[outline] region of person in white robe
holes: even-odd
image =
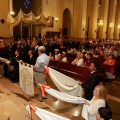
[[[105,107],[106,105],[106,101],[107,91],[104,85],[100,84],[98,84],[95,88],[93,92],[93,96],[94,95],[91,101],[86,102],[83,106],[82,113],[82,117],[86,120],[97,120],[96,117],[97,112],[100,107]]]

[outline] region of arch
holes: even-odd
[[[63,12],[63,37],[70,37],[71,35],[71,13],[69,9],[67,7]]]

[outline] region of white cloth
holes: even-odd
[[[29,64],[19,62],[19,72],[20,84],[20,88],[24,91],[26,95],[31,96],[35,95],[34,94],[33,79],[33,66]]]
[[[73,96],[77,96],[82,97],[83,93],[83,90],[81,86],[77,84],[79,83],[75,80],[57,71],[51,68],[49,68],[49,75],[52,80],[57,87],[60,91]]]
[[[84,103],[88,101],[87,100],[83,98],[72,96],[61,92],[53,89],[51,88],[49,89],[45,88],[45,91],[49,94],[60,100],[71,103],[78,104]]]
[[[8,14],[7,18],[7,22],[12,26],[13,26],[13,27],[17,25],[22,21],[26,23],[30,23],[37,24],[37,25],[44,24],[46,26],[52,25],[51,24],[52,16],[51,16],[47,18],[43,15],[41,14],[37,16],[36,16],[31,12],[27,14],[23,13],[23,12],[20,8],[20,10],[16,17],[14,18],[13,19],[12,15]],[[43,27],[45,28],[44,25]]]
[[[67,118],[65,118],[56,114],[53,113],[39,108],[37,107],[35,107],[36,109],[35,113],[40,119],[45,120],[70,120]],[[26,108],[30,115],[30,109],[29,104]]]
[[[96,116],[97,112],[100,107],[105,107],[105,100],[103,99],[94,99],[94,96],[90,102],[90,106],[89,106],[85,104],[83,105],[82,116],[85,120],[96,120]]]

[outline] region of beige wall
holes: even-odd
[[[7,22],[7,17],[9,9],[9,2],[8,4],[9,0],[1,0],[0,3],[0,20],[3,19],[5,20],[5,22],[3,25],[0,21],[0,36],[7,37],[9,37],[9,24]]]
[[[56,23],[54,20],[54,27],[53,28],[49,28],[43,29],[43,36],[46,32],[47,31],[60,31],[58,30],[62,28],[63,14],[64,11],[67,7],[70,11],[71,15],[71,23],[72,23],[73,15],[73,0],[48,0],[48,2],[47,2],[44,0],[43,1],[43,13],[46,17],[51,15],[55,18],[56,16],[58,19],[58,20]],[[72,27],[72,26],[71,24],[71,29]],[[72,34],[72,31],[71,32]]]
[[[59,18],[58,19],[58,21],[52,21],[54,22],[54,26],[51,28],[46,28],[42,29],[38,27],[37,26],[34,30],[34,33],[37,37],[41,31],[42,35],[42,36],[46,34],[46,31],[58,31],[63,28],[63,13],[66,8],[68,9],[70,13],[70,17],[69,22],[71,24],[70,27],[69,36],[83,38],[85,38],[85,32],[88,31],[88,17],[90,17],[89,22],[89,33],[88,38],[96,38],[96,32],[98,29],[98,17],[102,17],[104,22],[102,28],[99,28],[99,38],[106,38],[106,32],[109,39],[118,38],[119,38],[119,30],[115,28],[118,26],[120,19],[119,15],[120,9],[117,8],[117,13],[116,15],[119,17],[116,17],[117,20],[115,20],[115,12],[116,8],[114,1],[116,0],[102,0],[101,11],[98,15],[98,1],[100,0],[42,0],[42,14],[47,17],[50,16]],[[10,0],[2,0],[0,6],[0,21],[2,18],[6,21],[4,24],[0,23],[0,36],[7,37],[9,37],[9,24],[7,24],[7,15],[9,11],[9,5],[8,1]],[[112,23],[113,21],[114,25],[113,29],[110,29],[109,26],[108,26],[111,21]],[[40,8],[37,12],[41,11],[41,5]],[[108,8],[110,3],[110,10],[108,10]],[[113,35],[114,32],[114,37]],[[107,17],[108,15],[108,19]]]

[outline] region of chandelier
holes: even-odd
[[[98,26],[103,26],[103,21],[102,17],[101,17],[98,22]]]
[[[111,22],[109,25],[110,28],[113,28],[114,26],[115,25]]]

